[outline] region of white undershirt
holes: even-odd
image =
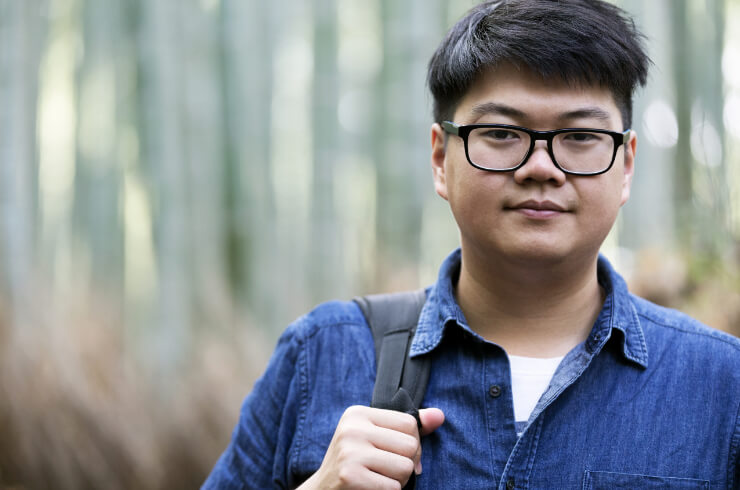
[[[509,355],[512,380],[512,392],[516,425],[518,434],[523,431],[530,416],[540,398],[547,388],[557,368],[564,356],[553,358],[534,358]]]

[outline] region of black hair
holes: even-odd
[[[473,8],[451,28],[429,62],[427,82],[433,97],[433,115],[436,122],[452,119],[457,106],[479,74],[484,70],[509,61],[518,67],[522,65],[546,78],[556,77],[574,84],[583,83],[604,86],[610,90],[621,113],[625,130],[631,126],[633,93],[638,86],[646,83],[650,61],[643,46],[644,36],[638,31],[632,18],[616,6],[601,0],[496,0],[484,2]]]

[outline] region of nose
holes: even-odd
[[[514,172],[514,178],[517,183],[524,184],[529,181],[540,182],[547,182],[549,181],[558,186],[563,185],[566,180],[566,174],[555,165],[548,151],[547,144],[545,141],[537,141],[531,153],[525,163]]]

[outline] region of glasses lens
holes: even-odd
[[[508,128],[497,128],[476,128],[471,131],[468,137],[468,152],[470,160],[477,166],[488,169],[504,170],[516,167],[526,157],[530,144],[530,138],[527,133]]]
[[[565,170],[582,173],[600,172],[609,167],[612,160],[614,148],[614,140],[610,135],[596,132],[575,131],[557,134],[553,140],[553,152],[558,164]]]

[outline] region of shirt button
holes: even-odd
[[[513,490],[515,487],[515,482],[513,479],[509,479],[506,484],[506,486],[507,490]]]
[[[491,385],[488,391],[490,396],[494,398],[496,398],[500,396],[502,392],[502,388],[498,385]]]

